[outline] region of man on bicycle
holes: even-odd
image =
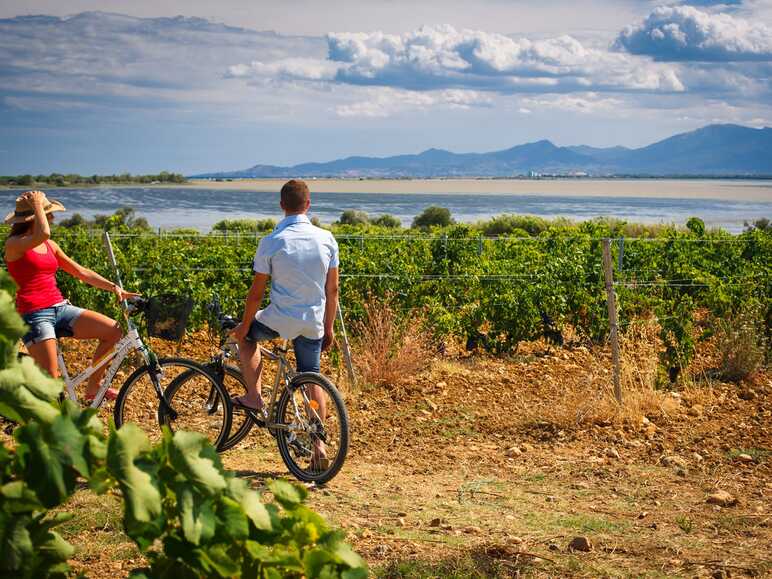
[[[338,246],[331,232],[312,225],[307,215],[310,205],[310,193],[306,184],[299,180],[290,180],[281,188],[280,205],[286,216],[267,237],[261,239],[253,261],[254,278],[248,294],[242,322],[231,332],[239,344],[239,355],[248,393],[232,400],[235,408],[244,407],[256,411],[258,415],[265,413],[261,392],[262,358],[256,342],[278,338],[293,340],[298,372],[319,372],[321,351],[328,349],[333,341],[333,327],[338,305],[339,277],[339,255]],[[319,405],[320,418],[324,420],[326,412],[324,397],[317,387],[311,387],[309,394]],[[314,450],[314,460],[318,462],[326,460],[324,445],[318,440]],[[270,303],[265,309],[259,310],[269,278],[271,282]]]

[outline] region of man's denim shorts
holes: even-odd
[[[298,336],[293,341],[293,346],[296,358],[298,372],[320,372],[320,363],[321,349],[323,338],[316,339],[312,339],[302,336]],[[268,341],[276,339],[280,337],[279,333],[259,321],[255,319],[250,326],[246,339],[253,342]]]
[[[85,310],[75,306],[66,301],[59,304],[27,313],[21,316],[30,329],[22,339],[26,347],[46,340],[72,336],[75,322]]]

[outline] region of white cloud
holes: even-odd
[[[359,95],[362,100],[340,105],[335,108],[335,113],[338,117],[347,118],[355,117],[364,118],[383,118],[407,111],[417,111],[434,110],[438,108],[461,109],[468,109],[474,107],[487,107],[492,106],[492,98],[486,94],[475,91],[453,89],[421,92],[383,87],[367,87],[359,90],[363,93]]]
[[[646,55],[661,61],[772,61],[772,28],[760,21],[752,21],[725,13],[712,13],[689,6],[657,7],[642,23],[626,27],[618,36],[615,46],[633,54]]]
[[[566,111],[582,114],[616,114],[627,108],[627,103],[621,99],[612,97],[603,97],[595,93],[581,93],[569,95],[549,95],[537,97],[526,97],[520,99],[520,104],[526,107],[528,111],[543,109]]]
[[[380,33],[334,33],[327,35],[329,58],[316,64],[306,61],[287,60],[268,66],[261,62],[233,67],[230,73],[247,74],[251,71],[254,77],[271,75],[310,80],[329,80],[332,75],[335,81],[363,86],[386,86],[417,91],[455,88],[506,93],[523,92],[565,92],[577,90],[678,92],[686,90],[674,67],[651,62],[624,54],[588,47],[569,35],[541,40],[519,39],[484,31],[458,30],[448,25],[423,27],[415,31],[399,35]]]
[[[234,78],[253,77],[259,79],[270,78],[276,78],[290,80],[333,80],[339,68],[333,63],[318,59],[302,58],[289,58],[273,62],[267,62],[253,61],[250,65],[239,64],[228,67],[227,76]]]

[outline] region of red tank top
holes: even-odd
[[[16,308],[21,315],[40,309],[46,308],[65,301],[56,283],[55,275],[58,269],[58,261],[54,252],[49,243],[45,240],[46,253],[38,253],[32,249],[27,250],[19,259],[7,262],[8,271],[18,286],[16,297]]]

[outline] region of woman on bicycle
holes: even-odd
[[[16,309],[30,328],[23,341],[33,359],[53,377],[59,377],[56,339],[62,336],[70,336],[79,339],[95,339],[99,341],[94,357],[95,361],[110,351],[121,338],[122,332],[120,325],[110,318],[99,313],[74,306],[64,299],[56,283],[56,272],[60,268],[74,277],[94,287],[115,293],[120,301],[139,294],[124,291],[115,284],[89,269],[82,266],[66,255],[54,241],[50,240],[51,232],[50,227],[54,212],[64,211],[63,205],[57,201],[48,199],[42,191],[29,191],[17,198],[15,210],[6,216],[5,223],[13,226],[5,244],[4,255],[9,273],[18,286],[16,297]],[[85,399],[92,401],[98,391],[101,379],[106,369],[106,364],[89,378]],[[112,400],[117,396],[117,390],[109,389],[104,396]]]

